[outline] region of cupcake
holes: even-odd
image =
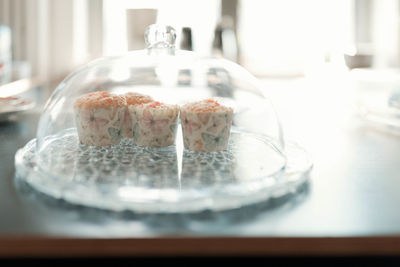
[[[223,106],[213,99],[207,99],[200,101],[186,104],[181,107],[180,112],[184,145],[186,149],[194,151],[211,152],[220,151],[227,148],[232,120],[233,112],[232,108]]]
[[[175,141],[177,125],[177,120],[179,112],[179,107],[176,105],[169,105],[158,102],[153,102],[149,103],[129,106],[129,112],[132,118],[133,132],[133,143],[139,146],[162,147],[173,145]]]
[[[92,146],[101,146],[116,145],[120,143],[122,137],[121,133],[126,107],[126,99],[122,96],[118,96],[108,92],[102,91],[90,93],[77,98],[74,104],[75,122],[76,122],[79,139],[82,144]]]
[[[127,103],[127,107],[130,106],[134,106],[140,104],[148,103],[153,101],[153,100],[150,96],[144,95],[137,93],[131,92],[129,92],[125,94],[124,95]],[[133,125],[135,125],[136,121],[136,117],[131,115],[129,111],[129,108],[127,108],[125,112],[124,122],[123,125],[122,132],[122,136],[126,138],[133,138]]]

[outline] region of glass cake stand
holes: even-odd
[[[71,203],[116,211],[130,210],[136,212],[166,213],[187,212],[196,212],[204,210],[217,211],[241,207],[296,192],[301,185],[307,182],[312,165],[310,157],[301,147],[294,143],[287,143],[286,166],[281,169],[281,157],[265,162],[264,158],[274,159],[270,156],[276,149],[267,137],[239,131],[233,129],[227,150],[219,152],[192,152],[184,149],[180,146],[172,146],[164,148],[146,148],[133,146],[130,139],[124,139],[119,146],[101,147],[79,145],[76,129],[67,129],[66,131],[48,141],[48,161],[54,166],[52,174],[42,169],[35,158],[36,139],[32,140],[16,153],[16,176],[29,184],[37,190],[58,199],[63,199]],[[178,139],[182,138],[178,131]]]
[[[224,59],[204,57],[189,51],[182,51],[175,48],[175,31],[171,26],[151,25],[145,32],[147,49],[129,52],[120,56],[97,59],[70,74],[56,89],[46,104],[41,116],[36,137],[18,151],[15,157],[16,176],[39,191],[56,198],[64,199],[72,203],[116,211],[127,210],[139,212],[194,212],[204,210],[222,210],[244,206],[295,192],[307,180],[312,164],[309,156],[301,147],[284,139],[282,128],[275,110],[269,99],[263,94],[258,80],[239,65]],[[219,152],[192,152],[184,149],[180,124],[175,146],[162,148],[140,147],[133,144],[131,139],[122,139],[119,145],[99,147],[81,145],[77,134],[73,104],[79,96],[98,91],[106,91],[117,95],[133,92],[144,94],[164,103],[179,105],[208,98],[212,98],[233,109],[232,127],[227,150]]]

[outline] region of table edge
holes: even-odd
[[[47,238],[39,237],[0,237],[0,258],[21,257],[118,257],[178,256],[333,256],[337,255],[360,256],[391,256],[400,255],[400,236],[380,237],[262,237],[172,237],[146,238],[110,238],[65,238],[51,237]]]

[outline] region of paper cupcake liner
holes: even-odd
[[[133,126],[132,131],[134,144],[139,146],[162,147],[173,145],[175,142],[179,110],[175,105],[169,109],[155,109],[145,108],[142,106],[129,106],[129,112],[132,120],[131,121]]]
[[[79,139],[82,144],[90,146],[101,146],[118,145],[122,139],[122,135],[121,131],[124,119],[126,107],[113,107],[105,109],[103,108],[97,109],[83,109],[75,108],[75,118]]]
[[[228,143],[230,134],[230,130],[232,122],[232,111],[214,113],[210,112],[206,113],[202,113],[188,112],[184,110],[181,110],[181,120],[184,145],[186,149],[194,151],[211,152],[226,150]]]

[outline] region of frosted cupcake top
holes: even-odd
[[[119,107],[126,106],[127,102],[124,96],[119,96],[106,91],[97,91],[99,92],[95,92],[83,95],[77,98],[74,104],[74,108],[85,109],[104,108]]]
[[[189,103],[182,106],[181,109],[187,112],[202,113],[229,112],[233,112],[232,108],[224,106],[220,104],[216,100],[212,99],[206,99],[201,101],[193,102]]]
[[[148,103],[144,103],[137,106],[144,109],[150,109],[163,110],[176,109],[179,107],[175,105],[171,105],[163,103],[157,101],[153,101],[153,102]]]
[[[128,105],[134,105],[146,103],[152,102],[153,100],[150,96],[144,95],[137,93],[133,92],[129,92],[125,94],[124,95],[124,96]]]

